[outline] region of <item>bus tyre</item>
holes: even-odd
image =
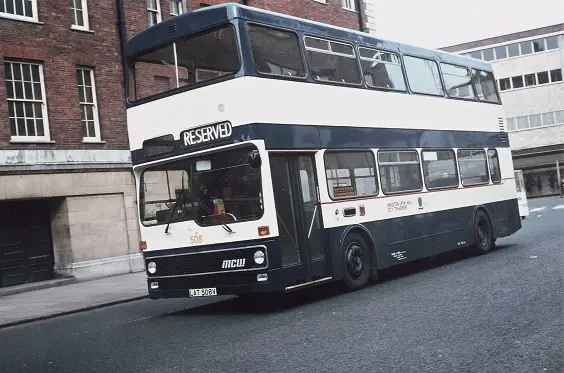
[[[357,290],[363,288],[369,282],[371,271],[371,249],[362,235],[355,233],[351,233],[346,236],[343,246],[344,279],[344,283],[349,290]]]
[[[493,232],[490,220],[486,213],[482,210],[478,210],[475,215],[474,221],[475,243],[474,247],[476,252],[479,254],[483,254],[487,253],[493,249],[495,241],[493,237]]]

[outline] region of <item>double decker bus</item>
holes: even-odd
[[[190,297],[290,291],[332,281],[344,282],[350,290],[362,289],[382,269],[459,248],[472,246],[479,254],[491,251],[497,239],[515,233],[521,226],[513,169],[503,110],[490,64],[484,61],[384,40],[363,33],[236,4],[225,4],[197,10],[166,20],[131,38],[126,45],[129,137],[136,183],[143,252],[150,298]]]

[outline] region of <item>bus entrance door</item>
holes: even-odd
[[[317,280],[326,276],[326,259],[318,194],[317,180],[315,168],[314,154],[271,154],[270,162],[276,209],[279,232],[279,243],[282,259],[282,269],[288,284],[294,285]]]

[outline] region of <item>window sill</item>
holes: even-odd
[[[323,5],[327,5],[329,4],[325,1],[327,0],[313,0],[314,3],[323,4]]]
[[[32,18],[19,16],[9,14],[5,13],[0,13],[0,18],[10,20],[23,22],[41,25],[45,24],[44,23]]]
[[[20,139],[11,139],[10,142],[12,144],[56,144],[56,142],[51,140],[46,140]]]
[[[345,11],[350,12],[355,14],[359,13],[355,10],[354,10],[342,7],[344,8],[341,8]]]
[[[106,144],[106,141],[99,140],[93,139],[83,139],[82,143],[85,144]]]
[[[71,26],[70,29],[74,31],[76,31],[88,33],[94,34],[94,31],[89,29],[77,27],[78,26]]]

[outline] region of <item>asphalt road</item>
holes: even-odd
[[[534,212],[523,222],[524,228],[512,237],[498,241],[498,249],[485,256],[472,256],[461,251],[387,271],[382,282],[355,293],[345,293],[327,286],[286,298],[273,305],[249,304],[237,298],[190,300],[140,301],[0,330],[0,372],[159,372],[474,372],[564,372],[563,290],[564,208],[553,208],[564,203],[564,199],[530,200],[530,208],[546,207]]]

